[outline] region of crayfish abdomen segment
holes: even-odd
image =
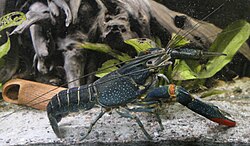
[[[57,123],[61,121],[60,120],[71,112],[78,112],[80,108],[81,109],[88,110],[94,107],[95,103],[90,101],[89,98],[90,97],[87,86],[79,86],[81,87],[76,87],[61,91],[51,99],[47,106],[47,114],[51,125],[53,130],[58,137],[61,137],[60,131],[59,131]]]
[[[65,114],[69,112],[78,112],[80,108],[81,109],[87,110],[93,107],[94,105],[94,103],[89,100],[90,95],[89,94],[88,87],[84,86],[79,86],[81,87],[76,87],[61,91],[56,95],[53,97],[52,98],[47,107],[47,113],[52,113],[50,114],[58,115]]]

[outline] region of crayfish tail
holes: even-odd
[[[61,136],[58,126],[58,124],[61,120],[62,118],[66,116],[70,113],[73,112],[77,112],[81,109],[84,110],[88,110],[94,107],[95,103],[96,102],[90,101],[90,97],[89,90],[87,87],[88,86],[79,86],[81,87],[76,87],[60,91],[60,92],[53,97],[52,98],[48,104],[47,107],[47,113],[50,123],[55,134],[60,138]]]
[[[58,126],[58,122],[56,118],[53,116],[51,115],[53,114],[48,114],[48,119],[49,117],[50,124],[54,132],[58,138],[62,138],[62,136]]]

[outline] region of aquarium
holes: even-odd
[[[18,0],[0,0],[0,85],[1,89],[0,108],[0,145],[249,145],[250,97],[250,23],[250,4],[248,0],[221,0],[217,1],[185,0],[176,1],[172,0],[59,0]]]

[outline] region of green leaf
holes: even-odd
[[[209,96],[222,94],[227,92],[229,91],[223,90],[214,89],[210,90],[206,92],[205,92],[199,97],[202,98],[209,97]]]
[[[196,79],[207,78],[211,77],[216,73],[219,71],[227,64],[231,61],[233,57],[240,48],[249,37],[250,35],[250,25],[248,22],[244,21],[240,20],[242,21],[237,21],[233,23],[230,25],[220,33],[212,45],[209,49],[209,51],[214,52],[220,52],[228,55],[226,56],[221,56],[210,58],[209,57],[210,60],[203,66],[197,63],[197,61],[181,61],[177,62],[172,75],[174,80],[183,80]]]
[[[109,73],[118,69],[119,68],[114,65],[120,63],[120,61],[116,59],[112,59],[110,60],[109,60],[103,63],[101,68],[99,68],[97,74],[96,72],[96,76],[101,78],[102,77]]]
[[[109,46],[105,44],[97,43],[83,42],[85,43],[81,43],[80,46],[80,48],[82,48],[90,50],[104,53],[108,53],[112,51],[112,50]]]
[[[174,67],[172,74],[172,78],[175,80],[182,80],[193,79],[197,78],[198,75],[194,72],[193,73],[192,68],[190,68],[184,60],[182,60],[176,59]]]
[[[137,52],[138,53],[149,49],[150,48],[154,48],[158,47],[155,42],[147,38],[137,38],[133,39],[125,40],[124,42],[134,47]]]
[[[0,59],[7,54],[10,49],[11,45],[10,44],[10,39],[8,33],[7,35],[7,42],[0,46]]]
[[[111,47],[105,44],[97,43],[83,42],[85,43],[82,43],[77,47],[80,48],[86,49],[99,52],[108,54],[113,57],[121,61],[126,61],[132,58],[128,55],[128,54],[120,52],[116,50],[113,50],[110,48]]]
[[[162,43],[160,38],[157,36],[152,39],[152,41],[156,43],[155,44],[154,46],[156,47],[160,47],[161,48],[162,47]]]
[[[21,12],[13,12],[9,13],[5,15],[0,18],[0,31],[1,31],[7,28],[19,25],[25,21],[26,19],[25,14]],[[9,35],[7,32],[7,42],[0,46],[0,56],[1,62],[0,66],[2,66],[4,63],[4,59],[2,57],[6,55],[9,51],[11,46],[10,41]],[[2,37],[0,34],[0,38]]]
[[[1,31],[7,28],[20,25],[22,23],[26,20],[26,17],[24,13],[20,12],[16,11],[18,12],[12,12],[5,15],[0,18],[0,31]]]
[[[180,35],[175,34],[177,33],[172,33],[171,39],[169,43],[169,47],[171,48],[175,48],[180,47],[186,45],[190,43],[191,42],[184,37]]]
[[[95,76],[100,78],[113,71],[118,69],[119,68],[114,65],[120,63],[120,61],[126,61],[131,59],[131,58],[128,54],[120,52],[116,50],[112,50],[109,46],[105,44],[97,43],[84,42],[79,45],[78,48],[81,48],[90,50],[99,52],[108,54],[113,57],[116,58],[107,61],[103,63],[101,68],[98,68],[98,71]]]
[[[4,84],[0,83],[0,92],[2,92],[3,85]]]
[[[220,52],[227,54],[227,56],[222,56],[216,57],[211,60],[207,63],[207,70],[206,72],[204,71],[199,74],[203,78],[207,78],[212,76],[217,72],[220,70],[233,59],[233,57],[244,43],[249,37],[250,35],[250,25],[248,22],[244,21],[238,21],[236,22],[235,22],[229,26],[220,34],[219,35],[215,41],[209,49],[209,51]]]

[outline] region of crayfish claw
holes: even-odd
[[[216,110],[218,110],[218,112],[219,112],[223,115],[227,117],[232,117],[229,113],[224,110],[220,109],[216,106],[210,103],[207,103],[207,104]]]
[[[226,117],[229,115],[229,114],[221,110],[216,106],[209,104],[208,104],[197,99],[193,99],[192,102],[188,103],[187,106],[188,108],[197,113],[207,118],[212,121],[222,125],[226,125],[227,126],[232,127],[236,126],[236,122]]]
[[[211,109],[212,107],[215,111],[214,117],[209,118],[210,120],[220,124],[222,125],[226,125],[227,126],[232,127],[236,126],[236,122],[228,118],[229,117],[231,117],[231,115],[223,110],[219,109],[217,106],[211,105]]]
[[[237,126],[235,121],[228,118],[227,117],[229,114],[221,110],[216,106],[215,105],[206,103],[198,99],[191,96],[184,88],[180,87],[177,86],[176,90],[177,94],[176,93],[177,101],[191,110],[207,118],[212,121],[222,125],[225,125],[231,127]]]

